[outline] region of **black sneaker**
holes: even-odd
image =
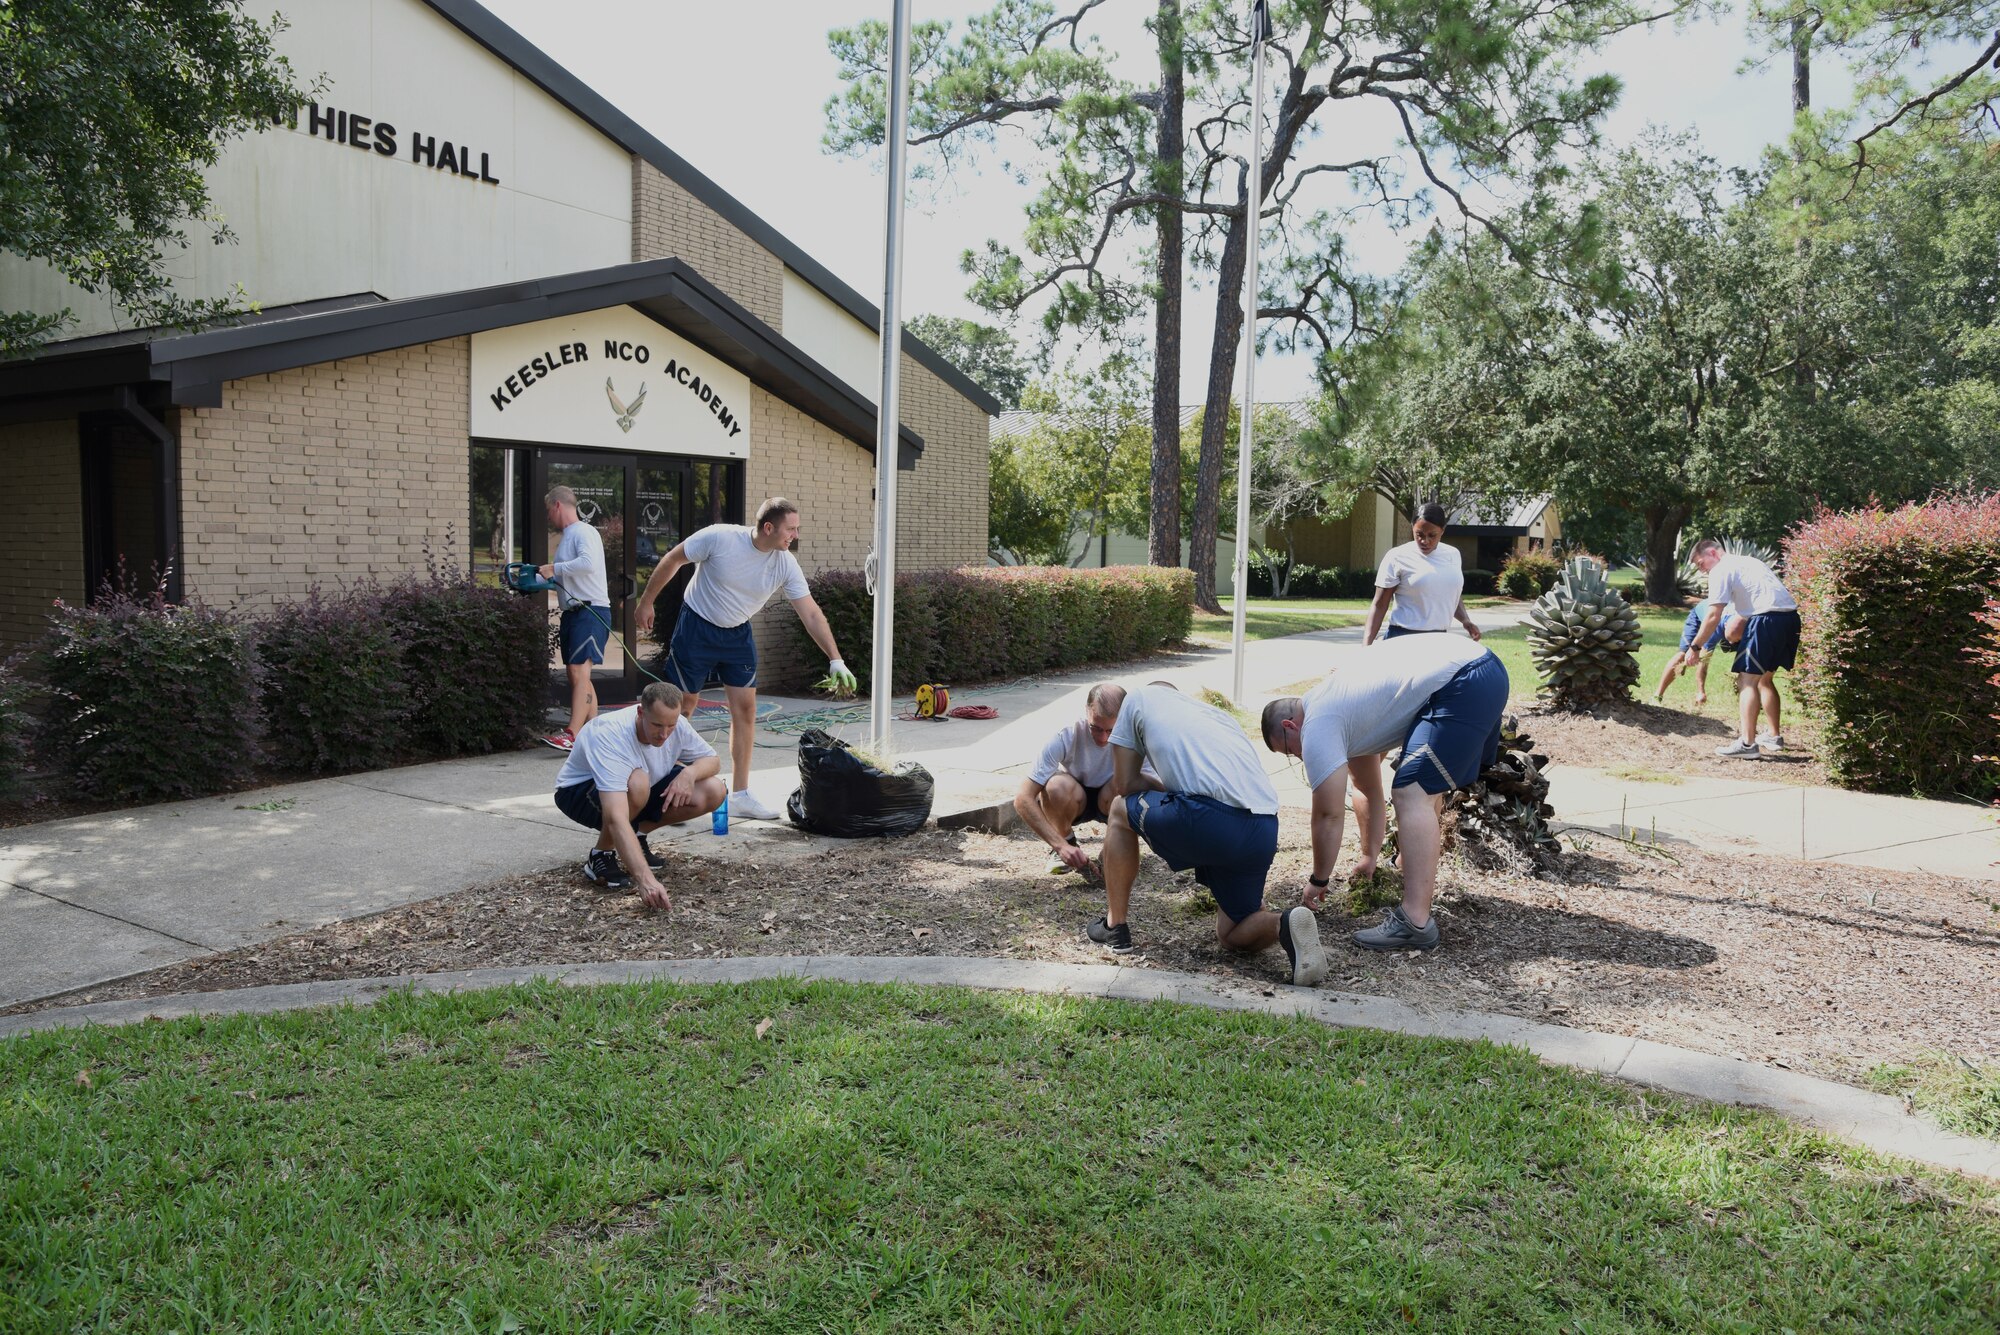
[[[1129,923],[1122,923],[1112,927],[1104,917],[1087,926],[1086,935],[1091,941],[1104,946],[1114,954],[1128,954],[1133,951]]]
[[[637,834],[636,838],[646,864],[653,871],[657,872],[665,868],[666,862],[664,858],[657,854],[651,849],[647,834]]]
[[[615,852],[607,850],[592,850],[586,859],[583,870],[586,877],[608,891],[628,891],[633,885],[632,879],[621,866]]]

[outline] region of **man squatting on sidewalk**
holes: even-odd
[[[1088,689],[1083,717],[1063,727],[1048,741],[1017,792],[1013,806],[1025,824],[1053,850],[1047,870],[1056,876],[1074,871],[1092,875],[1090,858],[1080,847],[1073,831],[1076,824],[1109,821],[1108,813],[1119,795],[1110,737],[1127,694],[1125,687],[1099,682]],[[1149,778],[1158,780],[1149,770],[1141,770]]]
[[[1439,930],[1431,915],[1441,843],[1440,816],[1444,793],[1469,785],[1496,759],[1510,684],[1504,665],[1488,650],[1470,640],[1448,635],[1418,635],[1383,641],[1337,671],[1303,697],[1281,697],[1265,706],[1261,732],[1269,750],[1303,759],[1311,800],[1312,867],[1301,903],[1316,908],[1323,901],[1337,865],[1351,776],[1362,853],[1354,877],[1372,876],[1387,832],[1381,775],[1384,752],[1400,741],[1402,758],[1392,780],[1391,797],[1397,816],[1403,899],[1378,926],[1355,933],[1355,943],[1372,950],[1429,950],[1439,943]]]
[[[608,890],[629,890],[635,882],[649,907],[670,909],[671,897],[655,875],[665,862],[651,850],[646,835],[662,826],[684,822],[716,810],[725,797],[718,756],[681,713],[682,692],[670,683],[650,682],[634,706],[597,716],[579,732],[555,783],[554,803],[565,815],[599,835],[583,866],[586,876]]]
[[[1277,847],[1279,798],[1247,737],[1231,716],[1156,682],[1129,692],[1111,734],[1116,789],[1124,795],[1110,804],[1103,857],[1108,912],[1085,930],[1088,938],[1121,955],[1133,949],[1127,914],[1138,867],[1140,837],[1176,871],[1194,868],[1197,881],[1211,890],[1217,904],[1216,935],[1222,946],[1253,953],[1278,944],[1287,952],[1292,983],[1310,986],[1322,981],[1325,970],[1316,921],[1310,909],[1297,906],[1281,914],[1264,908],[1265,884]],[[1158,778],[1142,771],[1148,761]]]
[[[547,525],[561,535],[550,561],[539,568],[541,577],[557,581],[574,602],[560,614],[559,641],[571,688],[571,708],[567,728],[542,739],[558,750],[568,750],[578,732],[598,713],[592,678],[592,667],[603,663],[611,624],[607,571],[601,537],[595,527],[579,517],[576,493],[570,487],[558,485],[545,495]]]
[[[730,737],[733,783],[728,799],[731,814],[746,819],[777,820],[781,814],[748,793],[755,728],[757,651],[749,622],[781,587],[813,640],[829,656],[829,677],[851,691],[857,682],[843,661],[827,619],[811,595],[801,568],[791,549],[801,528],[797,507],[779,496],[760,505],[754,526],[716,524],[702,528],[683,541],[656,565],[637,603],[637,625],[642,632],[653,630],[656,600],[682,567],[692,563],[697,568],[660,667],[660,675],[696,698],[713,673],[723,683],[731,719]]]

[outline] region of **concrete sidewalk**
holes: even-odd
[[[555,810],[549,798],[561,755],[535,750],[328,779],[0,831],[0,1005],[59,994],[188,958],[243,946],[580,859],[589,839]],[[1571,827],[1776,854],[2000,880],[2000,832],[1981,808],[1731,780],[1690,779],[1674,787],[1615,779],[1591,769],[1553,770],[1553,801]],[[1112,670],[1089,670],[958,693],[958,702],[991,705],[1000,716],[990,721],[900,722],[893,727],[897,754],[929,767],[938,782],[934,811],[940,818],[989,807],[1009,799],[1044,742],[1061,725],[1080,716],[1087,686],[1107,677],[1130,683],[1165,677],[1186,690],[1231,688],[1233,668],[1226,649],[1196,649]],[[1253,708],[1282,689],[1320,676],[1361,646],[1359,628],[1341,628],[1249,644],[1245,689]],[[783,824],[738,820],[721,840],[703,826],[662,834],[690,855],[775,860],[809,857],[828,844]],[[752,789],[775,806],[796,786],[796,733],[760,729]],[[1298,765],[1266,753],[1264,761],[1287,805],[1308,803]],[[826,707],[823,701],[771,697],[791,718]],[[867,737],[866,718],[829,729],[853,742]],[[1485,608],[1482,624],[1507,623]]]

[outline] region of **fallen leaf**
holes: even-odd
[[[774,1024],[774,1020],[767,1016],[755,1025],[755,1035],[759,1040],[763,1039]]]
[[[912,933],[913,937],[920,940],[928,937],[932,935],[932,929],[926,928],[912,928]]]
[[[79,1071],[74,1078],[75,1086],[86,1089],[92,1088],[94,1084],[91,1074],[87,1068]]]

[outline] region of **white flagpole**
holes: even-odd
[[[1250,146],[1246,198],[1247,253],[1244,282],[1243,392],[1240,419],[1239,467],[1232,614],[1233,700],[1240,705],[1245,703],[1245,645],[1252,462],[1254,435],[1256,332],[1259,291],[1259,235],[1261,219],[1261,164],[1263,148],[1264,46],[1270,31],[1266,0],[1255,0],[1252,6],[1252,97],[1250,107]]]
[[[900,317],[899,294],[902,263],[910,52],[910,21],[907,0],[893,0],[887,122],[885,135],[887,185],[884,286],[880,330],[881,370],[877,436],[875,549],[877,560],[871,677],[871,742],[878,757],[887,759],[891,744],[894,606],[897,525],[896,492],[900,437]]]

